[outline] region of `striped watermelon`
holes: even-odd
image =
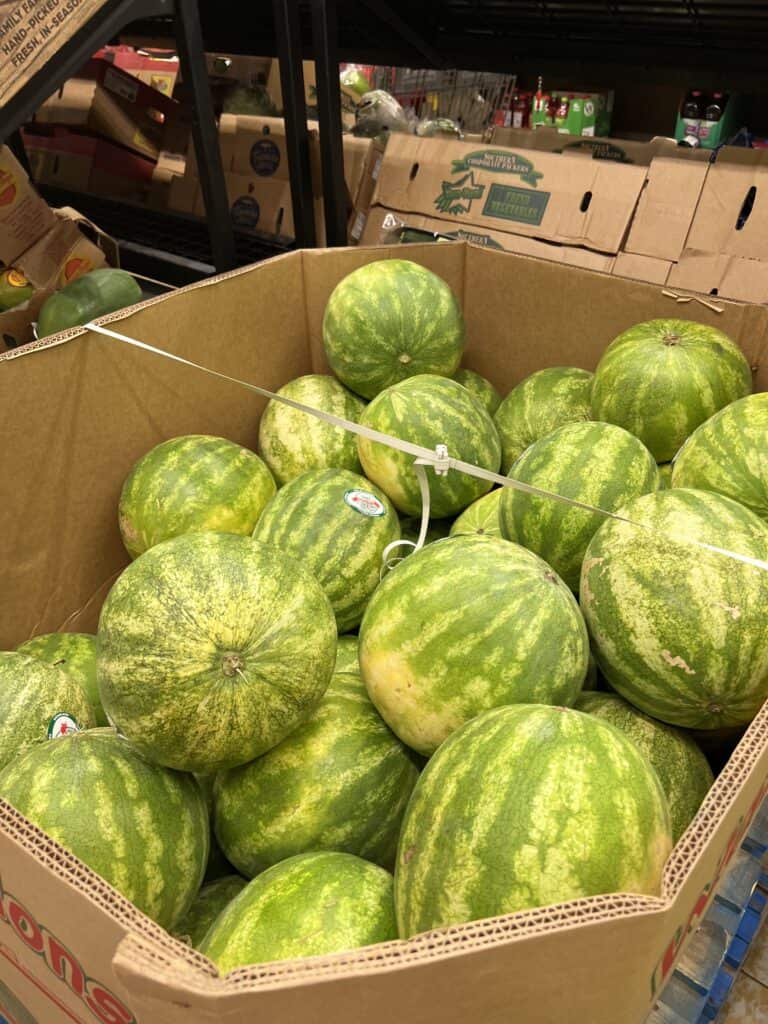
[[[589,691],[595,691],[600,689],[596,661],[590,648],[588,659],[588,664],[586,677],[582,689],[582,693]]]
[[[341,381],[356,393],[370,400],[390,386],[415,375],[434,374],[450,376],[457,370],[464,348],[464,323],[460,307],[449,286],[433,272],[407,259],[377,260],[350,273],[336,286],[327,303],[323,321],[323,341],[329,365]]]
[[[349,854],[338,852],[313,852],[292,857],[270,868],[251,881],[214,922],[199,949],[225,974],[239,966],[346,951],[396,938],[392,876],[385,870]]]
[[[234,869],[227,859],[220,847],[213,831],[213,788],[216,775],[195,774],[194,776],[200,787],[205,801],[209,819],[209,855],[204,880],[207,883],[232,874]]]
[[[0,796],[96,872],[147,915],[166,928],[173,927],[188,910],[201,884],[208,855],[208,822],[204,799],[193,777],[149,764],[134,746],[110,729],[94,729],[34,747],[0,772]]]
[[[139,459],[125,480],[119,501],[119,528],[127,551],[133,559],[159,542],[194,531],[215,531],[246,535],[251,533],[265,505],[275,493],[276,487],[269,469],[257,455],[245,448],[225,439],[203,435],[190,435],[171,439],[158,445]]]
[[[668,489],[672,487],[672,463],[667,462],[658,465],[659,475],[659,489]]]
[[[100,615],[98,677],[103,706],[117,728],[153,761],[177,769],[207,773],[246,762],[270,749],[311,714],[328,685],[335,664],[336,630],[332,608],[319,584],[296,563],[270,547],[232,534],[203,533],[186,535],[153,547],[126,569],[110,591]]]
[[[593,536],[584,559],[581,581],[581,604],[593,641],[598,665],[612,687],[635,706],[665,723],[701,729],[716,729],[749,723],[768,695],[768,572],[691,544],[695,540],[766,561],[768,557],[768,527],[753,513],[722,495],[689,489],[670,489],[638,497],[623,508],[622,514],[641,526],[608,519]]]
[[[615,511],[633,497],[657,489],[659,480],[657,466],[651,454],[638,439],[621,428],[605,423],[583,422],[565,425],[532,444],[514,464],[509,474],[511,479],[608,511]],[[572,590],[578,591],[581,563],[590,539],[606,517],[547,498],[539,498],[507,486],[503,490],[499,510],[502,533],[508,539],[518,542],[541,556],[561,577]]]
[[[508,473],[512,465],[528,446],[564,424],[591,419],[590,396],[594,374],[576,367],[554,367],[538,371],[525,378],[508,394],[499,407],[494,417],[502,445],[502,468],[504,473]]]
[[[672,846],[668,805],[656,774],[634,743],[612,726],[589,715],[565,708],[519,705],[494,709],[472,720],[445,742],[423,771],[407,810],[400,842],[395,879],[395,900],[400,937],[405,938],[428,930],[593,895],[617,892],[659,894],[662,869]]]
[[[669,803],[673,842],[677,842],[691,822],[714,780],[712,771],[706,758],[693,739],[680,730],[652,719],[615,694],[601,693],[584,693],[577,702],[576,709],[600,718],[619,729],[633,741],[647,758],[656,772]]]
[[[338,638],[335,669],[335,673],[346,673],[359,674],[358,647],[358,637],[355,635],[345,635]]]
[[[292,408],[273,399],[266,406],[259,425],[259,447],[262,455],[278,483],[282,485],[310,469],[337,468],[360,472],[355,436],[346,430],[326,423],[311,415]],[[318,410],[357,423],[365,407],[364,403],[329,375],[312,374],[295,379],[280,388],[277,394]]]
[[[96,636],[89,634],[60,632],[36,636],[18,647],[17,652],[30,655],[50,664],[56,665],[77,682],[87,694],[92,708],[95,724],[100,726],[109,724],[100,703],[96,670]]]
[[[732,403],[713,416],[696,429],[674,458],[673,485],[677,487],[711,490],[728,496],[748,507],[764,520],[768,522],[768,392],[749,396]]]
[[[187,913],[174,929],[174,934],[196,949],[199,948],[205,936],[216,919],[231,902],[247,885],[247,881],[238,874],[224,876],[202,886]]]
[[[18,652],[0,652],[0,768],[12,761],[20,750],[30,744],[37,744],[79,729],[90,729],[96,725],[94,712],[85,690],[73,676],[31,655]]]
[[[454,374],[453,379],[466,388],[483,406],[490,415],[494,416],[501,402],[501,396],[490,381],[476,372],[469,369],[461,368]]]
[[[459,515],[452,525],[450,531],[451,536],[470,534],[478,534],[502,538],[501,526],[499,514],[499,505],[503,489],[497,488],[476,500]]]
[[[336,674],[313,716],[268,753],[250,763],[218,775],[215,788],[215,832],[229,860],[248,878],[295,854],[326,849],[352,853],[392,869],[402,817],[419,772],[407,750],[381,720],[356,675]]]
[[[390,543],[401,538],[398,516],[385,494],[362,476],[345,470],[326,469],[309,471],[295,478],[283,487],[267,506],[253,533],[254,539],[274,547],[293,558],[318,579],[332,604],[340,633],[358,626],[368,600],[380,581],[383,552]]]
[[[588,644],[586,629],[572,594],[543,560],[517,545],[485,536],[452,537],[429,546],[398,565],[385,579],[372,598],[361,625],[359,655],[363,678],[372,700],[387,724],[409,746],[422,754],[432,754],[447,736],[475,715],[498,705],[518,703],[574,704],[587,672]]]
[[[597,367],[592,394],[592,418],[622,426],[642,440],[658,462],[670,461],[693,430],[725,405],[750,393],[752,386],[751,370],[742,350],[717,328],[682,319],[657,319],[638,324],[621,334],[608,346]]]
[[[450,456],[496,472],[500,463],[500,444],[492,419],[477,401],[462,386],[447,378],[426,374],[410,378],[382,392],[366,409],[361,419],[361,424],[433,450],[437,444],[446,444]],[[422,502],[418,479],[413,467],[413,457],[382,444],[358,437],[358,449],[365,474],[385,492],[400,511],[409,515],[420,515]],[[453,470],[440,477],[429,468],[427,472],[431,499],[431,517],[438,519],[454,515],[490,489],[492,484]]]

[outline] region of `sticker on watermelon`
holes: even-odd
[[[386,515],[386,508],[382,502],[374,495],[367,491],[358,489],[345,491],[344,500],[349,507],[366,516],[373,517],[378,517]]]
[[[67,712],[59,712],[50,719],[47,732],[48,739],[56,739],[64,737],[80,731],[80,727],[76,719]]]
[[[66,261],[62,269],[60,277],[62,284],[66,284],[87,273],[94,269],[92,261],[83,257],[72,257]]]

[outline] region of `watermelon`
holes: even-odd
[[[592,418],[621,426],[637,436],[660,462],[670,461],[693,430],[725,405],[750,393],[752,386],[751,369],[741,349],[725,334],[716,328],[681,319],[657,319],[638,324],[619,335],[606,349],[597,367],[591,398]]]
[[[587,671],[588,643],[586,628],[572,594],[546,563],[522,547],[495,538],[472,535],[443,539],[408,558],[387,575],[368,605],[360,630],[359,658],[363,677],[371,699],[388,725],[407,745],[422,754],[431,754],[451,733],[477,714],[498,705],[522,703],[573,705],[578,696]]]
[[[194,774],[204,797],[209,818],[209,855],[204,880],[207,883],[234,873],[234,869],[227,859],[216,838],[213,829],[213,789],[216,775]]]
[[[512,465],[528,446],[557,428],[566,424],[590,419],[590,396],[594,374],[576,367],[553,367],[535,372],[517,384],[501,403],[494,418],[502,444],[502,468],[504,473],[508,473]]]
[[[238,874],[224,876],[202,886],[187,913],[174,929],[174,934],[194,948],[199,948],[206,934],[216,919],[226,907],[247,885],[247,881]]]
[[[600,689],[596,661],[590,648],[588,659],[588,664],[586,677],[582,687],[582,694],[586,691],[595,691]]]
[[[58,632],[37,636],[17,647],[18,653],[31,655],[43,661],[57,666],[78,683],[87,694],[93,713],[95,724],[100,726],[109,724],[100,702],[96,672],[96,637],[91,634]]]
[[[672,485],[672,463],[667,462],[658,465],[659,475],[659,489],[669,489]]]
[[[307,471],[286,484],[268,504],[253,533],[254,539],[274,547],[295,559],[320,582],[333,607],[338,629],[342,633],[359,625],[365,606],[380,580],[384,550],[392,542],[400,539],[400,527],[397,514],[384,493],[363,477],[347,470],[326,469]]]
[[[338,637],[335,669],[335,673],[346,673],[359,674],[358,649],[358,637],[355,635],[346,635]]]
[[[360,469],[355,436],[345,429],[326,423],[315,417],[272,399],[266,406],[259,425],[259,449],[280,486],[309,470],[333,467],[359,473]],[[312,374],[295,379],[280,388],[277,394],[318,410],[357,423],[365,407],[364,403],[329,375]]]
[[[200,435],[191,435],[172,439],[159,444],[138,460],[126,479],[120,497],[118,518],[123,543],[132,559],[159,542],[190,532],[215,531],[246,535],[251,533],[264,507],[276,491],[274,479],[262,459],[248,449],[222,438]]]
[[[656,774],[634,743],[608,723],[575,710],[535,705],[517,705],[494,709],[475,718],[448,739],[430,761],[418,781],[404,820],[395,875],[395,899],[399,934],[403,938],[436,928],[617,891],[659,895],[663,865],[672,847],[669,807]]]
[[[118,890],[124,896],[163,927],[170,928],[186,914],[202,882],[208,855],[208,818],[202,793],[192,777],[150,764],[130,743],[110,729],[102,728],[72,734],[57,741],[35,746],[0,772],[0,796]]]
[[[392,869],[401,820],[419,772],[407,750],[381,720],[356,675],[336,674],[313,716],[268,753],[246,765],[218,774],[215,787],[215,832],[229,860],[248,878],[295,854],[325,849],[349,852]]]
[[[675,457],[673,473],[673,486],[715,491],[737,500],[768,522],[768,392],[749,396],[732,403],[713,416],[696,429]]]
[[[693,739],[680,730],[652,719],[615,694],[601,693],[584,693],[577,702],[575,708],[610,723],[630,738],[647,758],[656,772],[669,803],[673,843],[678,841],[693,819],[714,780],[708,761]]]
[[[90,729],[96,725],[95,716],[88,695],[74,676],[31,655],[18,652],[0,652],[0,768],[12,761],[20,750],[28,745],[59,737],[79,729]]]
[[[98,675],[102,704],[116,727],[152,760],[164,766],[206,774],[249,761],[270,749],[311,714],[328,685],[335,664],[336,630],[333,611],[320,585],[294,561],[270,547],[234,534],[193,533],[156,545],[130,565],[114,584],[102,608],[98,633],[99,652]]]
[[[500,444],[493,421],[482,406],[459,384],[446,378],[428,374],[413,377],[382,392],[366,409],[360,421],[363,425],[433,450],[439,444],[446,444],[449,456],[495,472],[500,466]],[[359,436],[358,449],[365,474],[385,492],[400,511],[412,516],[421,514],[422,501],[413,456]],[[430,515],[437,519],[455,515],[491,488],[491,483],[450,469],[446,476],[438,476],[430,467],[427,471],[431,501]]]
[[[453,379],[466,388],[483,406],[490,415],[494,416],[501,402],[501,396],[489,380],[472,370],[461,368],[454,374]]]
[[[621,428],[605,423],[584,422],[565,425],[532,444],[514,464],[509,474],[512,479],[613,513],[634,496],[658,489],[658,470],[653,457],[639,440]],[[503,535],[540,555],[562,578],[572,590],[578,591],[581,566],[587,543],[606,517],[547,498],[537,497],[507,486],[500,499],[499,516]]]
[[[460,307],[448,284],[431,271],[407,259],[376,260],[357,269],[342,279],[332,292],[326,307],[322,326],[325,351],[329,364],[342,383],[361,396],[371,399],[390,386],[415,375],[432,374],[452,376],[458,368],[464,345],[464,323]]]
[[[450,530],[450,536],[470,534],[486,535],[501,538],[502,536],[499,514],[499,505],[503,489],[497,488],[476,500],[461,513],[453,523]]]
[[[754,513],[726,497],[692,489],[670,489],[638,497],[622,508],[622,515],[641,525],[607,519],[595,534],[587,550],[582,569],[580,598],[600,670],[617,693],[651,716],[673,725],[702,729],[717,729],[749,723],[768,695],[768,572],[690,543],[696,540],[768,562],[768,527]]]
[[[215,921],[199,948],[225,974],[238,966],[346,951],[397,938],[393,899],[393,878],[387,871],[352,855],[340,852],[313,852],[292,857],[270,868],[252,880]]]

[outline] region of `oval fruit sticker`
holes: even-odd
[[[344,499],[347,505],[363,515],[371,517],[379,517],[386,514],[386,508],[382,502],[373,494],[364,490],[350,490],[345,492]]]
[[[0,167],[0,206],[10,206],[15,202],[17,195],[17,188],[13,176],[7,168]]]
[[[62,269],[60,277],[62,284],[66,284],[83,275],[89,272],[93,269],[93,264],[89,259],[81,257],[72,257],[66,261]]]
[[[65,712],[60,712],[50,720],[47,731],[48,739],[58,739],[76,732],[80,731],[79,725],[74,717]]]

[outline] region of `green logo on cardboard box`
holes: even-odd
[[[436,209],[441,213],[453,215],[468,213],[471,209],[472,200],[482,198],[484,191],[484,185],[475,185],[474,176],[471,171],[458,181],[443,181],[441,192],[434,201]]]
[[[475,169],[483,170],[494,173],[514,174],[519,176],[522,182],[535,187],[543,176],[542,172],[536,171],[532,162],[518,153],[505,150],[486,149],[471,152],[460,159],[452,160],[452,174]]]

